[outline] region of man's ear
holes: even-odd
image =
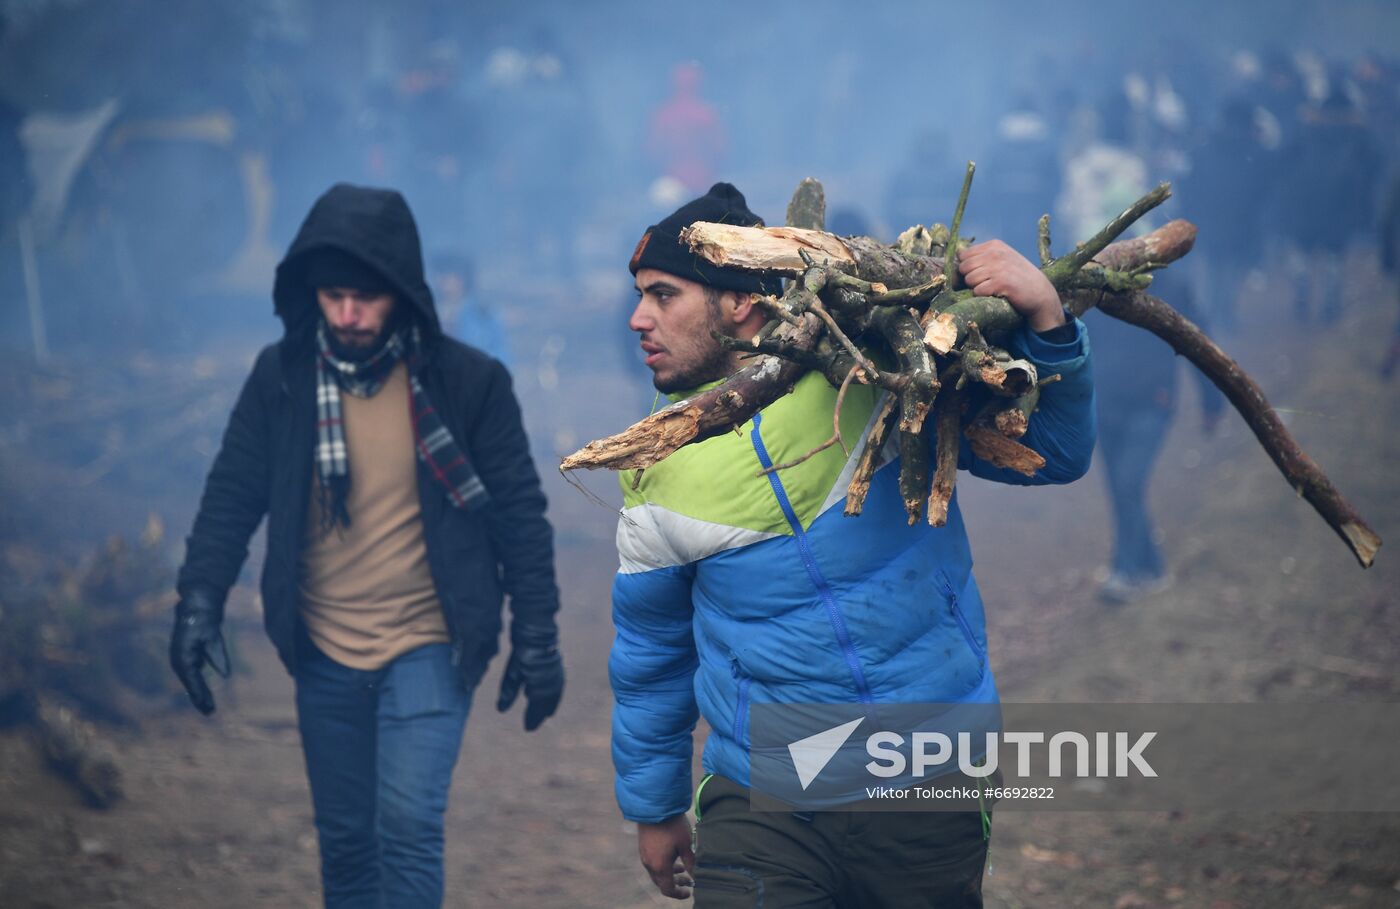
[[[731,304],[724,307],[728,321],[737,329],[736,337],[749,337],[756,333],[766,321],[766,315],[756,302],[757,298],[756,294],[733,291],[725,291],[726,303]]]

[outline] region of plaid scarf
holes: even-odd
[[[351,483],[340,391],[368,399],[380,390],[399,361],[405,359],[409,375],[409,404],[415,447],[419,457],[455,507],[469,510],[487,502],[490,497],[467,457],[431,403],[419,379],[421,364],[421,337],[417,326],[394,332],[377,354],[363,362],[346,361],[335,356],[330,346],[324,322],[317,327],[317,419],[318,440],[315,457],[320,484],[322,521],[328,526],[350,526],[346,503]]]

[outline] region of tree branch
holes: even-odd
[[[1371,566],[1382,540],[1335,487],[1314,460],[1304,453],[1269,403],[1262,390],[1242,368],[1195,325],[1166,303],[1142,292],[1124,296],[1102,296],[1084,292],[1073,294],[1070,309],[1078,314],[1096,305],[1105,314],[1148,330],[1168,343],[1177,353],[1187,358],[1227,396],[1288,482],[1315,509],[1349,547],[1363,568]]]

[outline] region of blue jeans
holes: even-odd
[[[329,909],[411,909],[441,906],[443,891],[443,822],[449,788],[470,705],[471,693],[463,688],[446,644],[428,645],[406,653],[378,671],[354,670],[332,660],[304,639],[296,675],[296,703],[320,846],[325,907]]]
[[[1126,579],[1134,581],[1155,579],[1163,575],[1163,561],[1153,538],[1153,529],[1146,502],[1147,487],[1153,467],[1163,444],[1173,415],[1171,411],[1147,401],[1110,410],[1101,406],[1098,437],[1115,523],[1115,540],[1112,569]]]

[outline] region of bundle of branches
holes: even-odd
[[[18,544],[6,545],[0,575],[3,579],[4,602],[0,604],[0,720],[30,727],[46,760],[96,807],[107,807],[122,797],[121,769],[97,724],[129,724],[145,704],[168,699],[173,692],[164,649],[168,636],[170,579],[159,522],[152,518],[138,545],[116,537],[77,564],[59,564],[36,549]]]
[[[698,222],[681,232],[683,241],[712,264],[790,279],[783,296],[762,298],[772,320],[750,341],[719,338],[727,346],[749,352],[754,360],[716,387],[661,410],[620,433],[591,443],[562,461],[561,469],[646,469],[681,447],[731,430],[787,392],[802,375],[814,369],[843,391],[852,381],[878,386],[888,392],[848,491],[846,514],[858,516],[887,437],[898,433],[900,486],[911,524],[925,515],[934,526],[945,522],[955,480],[960,433],[983,460],[1030,475],[1045,463],[1038,453],[1020,443],[1044,386],[1059,377],[1037,375],[1032,364],[1012,357],[1003,344],[1023,320],[1004,298],[979,296],[959,287],[958,256],[967,243],[959,234],[974,169],[971,162],[950,224],[909,228],[891,247],[869,237],[837,237],[824,231],[824,192],[815,180],[803,180],[789,205],[787,227],[757,228]],[[1128,228],[1171,196],[1165,183],[1137,201],[1086,242],[1061,257],[1052,257],[1048,215],[1039,222],[1041,269],[1076,316],[1093,307],[1157,334],[1211,378],[1234,404],[1287,479],[1347,543],[1364,568],[1370,565],[1381,541],[1292,438],[1251,378],[1193,324],[1148,292],[1152,274],[1191,251],[1196,227],[1179,219],[1141,237],[1115,243]],[[937,437],[931,465],[926,434]],[[840,442],[837,432],[822,448]]]

